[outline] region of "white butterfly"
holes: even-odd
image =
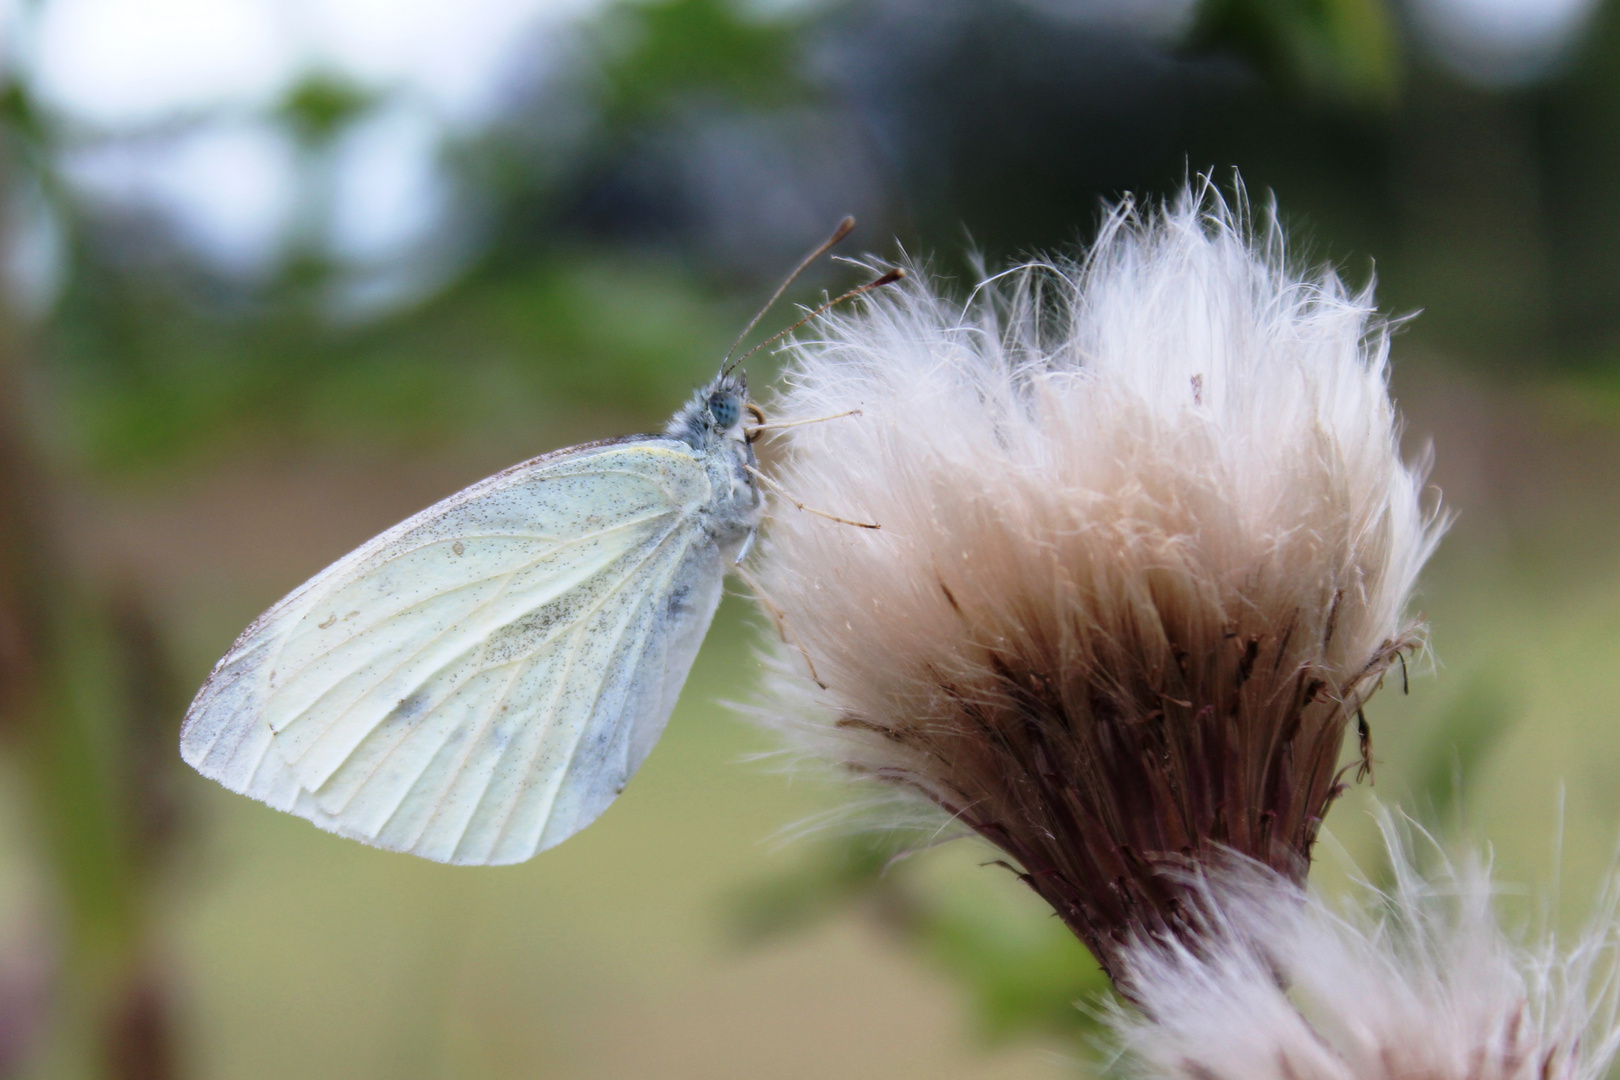
[[[457,864],[506,864],[525,860],[587,826],[616,798],[661,735],[721,596],[722,578],[752,543],[764,506],[744,414],[751,410],[745,378],[722,373],[671,420],[665,435],[635,436],[569,448],[514,466],[444,500],[378,536],[311,579],[255,621],[214,669],[186,714],[180,748],[187,763],[229,788],[368,844]]]

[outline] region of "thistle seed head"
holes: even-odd
[[[1367,891],[1360,906],[1333,907],[1265,867],[1237,860],[1187,881],[1201,930],[1195,946],[1169,938],[1142,941],[1124,954],[1130,993],[1142,1009],[1110,1008],[1107,1018],[1132,1075],[1148,1080],[1601,1080],[1617,1049],[1615,893],[1611,887],[1586,933],[1566,947],[1550,937],[1527,945],[1511,940],[1498,928],[1488,870],[1477,856],[1420,875],[1386,817],[1385,826],[1395,870],[1388,892]]]
[[[1252,239],[1247,221],[1204,187],[1157,212],[1118,207],[1081,263],[1031,263],[983,282],[964,305],[944,298],[921,269],[851,312],[828,314],[791,346],[786,388],[773,411],[787,421],[858,411],[860,415],[788,429],[780,480],[795,501],[882,528],[856,528],[784,505],[777,510],[757,566],[762,598],[783,630],[769,717],[801,746],[857,774],[925,799],[1008,853],[1025,879],[1112,970],[1118,948],[1140,928],[1180,925],[1178,869],[1228,848],[1301,882],[1322,816],[1339,791],[1343,734],[1389,666],[1421,640],[1406,609],[1413,582],[1442,528],[1420,497],[1424,468],[1403,462],[1385,374],[1389,332],[1366,292],[1352,295],[1330,271],[1299,277],[1288,267],[1275,223]]]

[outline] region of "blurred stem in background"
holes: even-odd
[[[135,585],[96,586],[72,563],[58,514],[62,499],[53,490],[54,471],[33,438],[32,381],[24,363],[34,344],[0,306],[0,740],[24,786],[36,860],[43,871],[46,914],[29,928],[50,940],[12,943],[10,955],[49,955],[53,971],[40,970],[36,983],[0,999],[0,1029],[6,1033],[0,1075],[30,1075],[165,1080],[179,1073],[170,972],[154,929],[152,906],[175,821],[173,747],[183,700],[159,631]],[[44,146],[17,144],[44,136],[42,129],[18,125],[0,132],[0,168],[10,171],[49,160]],[[6,90],[12,116],[31,114],[22,86]]]

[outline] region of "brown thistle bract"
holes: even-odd
[[[1228,847],[1302,882],[1323,815],[1339,791],[1344,731],[1391,664],[1420,640],[1404,611],[1412,582],[1440,529],[1419,503],[1422,470],[1403,465],[1385,379],[1386,335],[1366,296],[1349,296],[1330,273],[1303,281],[1286,270],[1274,231],[1258,250],[1223,205],[1200,192],[1157,217],[1117,211],[1085,264],[1028,266],[983,285],[965,308],[937,297],[923,272],[854,313],[822,320],[818,339],[797,341],[780,411],[790,420],[860,410],[860,416],[792,429],[781,479],[797,501],[882,525],[873,532],[787,509],[775,515],[759,566],[763,598],[784,630],[773,715],[802,745],[854,772],[921,795],[997,846],[1113,974],[1120,944],[1138,932],[1180,928],[1178,869]]]

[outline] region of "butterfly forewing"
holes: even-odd
[[[442,502],[370,542],[296,591],[248,630],[219,665],[188,714],[182,752],[197,769],[233,788],[370,843],[447,862],[517,862],[583,828],[611,801],[657,739],[719,599],[722,555],[696,520],[712,497],[709,475],[682,443],[645,438],[567,451],[516,467]]]

